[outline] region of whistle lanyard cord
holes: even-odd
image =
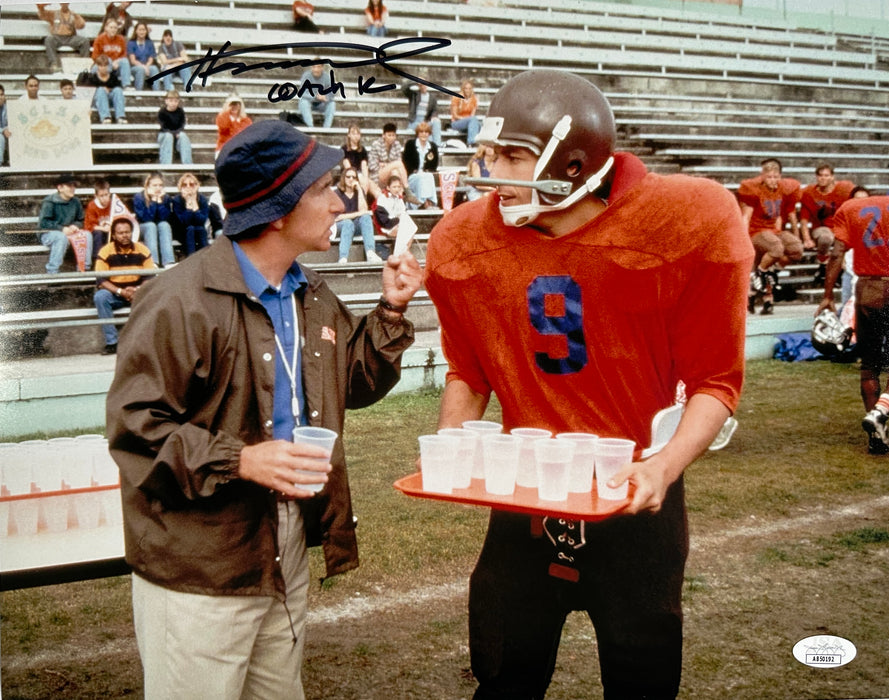
[[[299,400],[297,390],[297,384],[299,357],[299,345],[300,339],[299,324],[295,298],[296,294],[292,293],[290,296],[292,306],[294,334],[292,356],[289,363],[280,337],[275,332],[275,340],[278,351],[282,359],[284,368],[290,383],[291,393],[291,408],[294,420],[296,426],[300,425],[300,413]]]

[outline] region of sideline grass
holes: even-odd
[[[750,362],[745,393],[737,414],[740,424],[729,448],[703,456],[686,474],[693,548],[686,574],[686,650],[681,698],[787,699],[889,697],[886,633],[889,628],[889,506],[865,509],[889,493],[889,457],[866,456],[856,368],[822,362],[802,364]],[[345,434],[362,560],[361,568],[310,592],[310,610],[320,610],[390,595],[403,606],[316,627],[310,633],[306,672],[307,695],[311,698],[361,699],[442,698],[470,697],[474,685],[467,677],[465,598],[460,594],[413,602],[413,590],[464,583],[479,549],[488,515],[484,509],[407,498],[392,488],[392,481],[413,470],[417,435],[435,430],[439,396],[434,393],[394,396],[373,407],[349,413]],[[2,688],[4,698],[89,697],[141,697],[141,676],[130,624],[129,582],[127,577],[4,593],[2,597]],[[593,629],[583,615],[569,616],[549,699],[600,698]],[[840,669],[812,670],[796,662],[789,651],[797,640],[821,632],[850,638],[860,650],[856,661]],[[320,556],[312,552],[312,575],[321,577]],[[864,514],[831,516],[845,507],[864,509]]]

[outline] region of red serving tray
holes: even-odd
[[[569,493],[565,502],[540,501],[537,489],[517,486],[512,496],[497,496],[486,493],[484,479],[473,479],[468,489],[456,489],[450,494],[435,493],[422,491],[422,474],[418,472],[397,480],[393,486],[407,496],[489,507],[496,509],[531,515],[546,515],[567,516],[575,520],[594,521],[603,520],[619,513],[631,503],[632,487],[627,499],[619,501],[613,500],[599,499],[594,488],[592,493]]]

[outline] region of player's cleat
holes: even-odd
[[[779,282],[779,270],[772,268],[764,273],[766,280],[767,288],[771,288],[774,292],[781,289],[781,285]]]
[[[773,302],[766,300],[768,301],[764,301],[763,306],[760,312],[760,315],[773,315]]]
[[[881,440],[875,436],[870,436],[868,440],[868,454],[877,455],[884,455],[889,453],[889,447]]]
[[[766,272],[757,268],[750,273],[750,287],[753,292],[757,293],[766,292],[768,280],[766,276]]]
[[[748,296],[748,302],[747,306],[748,312],[752,314],[755,313],[755,296],[751,295],[752,296]]]
[[[887,430],[887,421],[889,421],[889,416],[878,408],[874,408],[866,414],[862,421],[862,427],[869,435],[872,443],[875,438],[885,445],[889,442],[889,430]]]

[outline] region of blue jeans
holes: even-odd
[[[356,228],[357,228],[361,235],[365,251],[374,251],[375,247],[373,222],[370,214],[365,214],[355,219],[347,219],[337,222],[337,231],[340,237],[339,248],[339,258],[348,258]]]
[[[375,37],[383,37],[387,36],[387,30],[385,26],[378,27],[370,24],[367,28],[367,35]]]
[[[47,274],[54,274],[58,273],[69,245],[67,237],[62,231],[57,230],[43,232],[38,234],[38,239],[41,244],[50,248],[49,258],[45,267]]]
[[[151,77],[158,74],[159,71],[156,65],[146,66],[136,65],[131,67],[135,89],[140,90],[144,89],[145,81],[146,77]],[[161,81],[155,81],[152,86],[152,90],[159,90],[161,87]]]
[[[206,226],[201,225],[197,226],[189,226],[185,228],[182,243],[185,249],[186,256],[190,256],[199,249],[204,248],[208,246],[208,234]]]
[[[304,123],[308,126],[314,126],[313,112],[323,113],[323,128],[331,128],[336,108],[335,100],[329,99],[325,102],[317,101],[310,96],[305,95],[299,99],[298,106],[300,115]]]
[[[183,67],[176,72],[175,74],[182,82],[186,86],[191,76],[191,68]],[[163,79],[163,86],[165,91],[169,91],[173,89],[174,74],[167,74]]]
[[[171,164],[173,159],[173,153],[174,143],[182,164],[193,164],[190,139],[186,133],[182,131],[175,135],[171,132],[165,131],[158,132],[157,140],[159,148],[159,164]]]
[[[122,87],[128,87],[132,81],[131,68],[128,59],[123,57],[118,60],[118,67],[114,68],[112,64],[111,68],[117,72]],[[95,74],[97,71],[97,66],[94,64],[91,69],[91,73]]]
[[[118,297],[111,292],[105,289],[98,289],[94,294],[94,302],[98,315],[99,319],[109,319],[113,318],[113,311],[124,307],[129,306],[129,302],[122,298]],[[117,326],[112,324],[102,324],[102,330],[106,345],[117,345],[119,332]]]
[[[432,117],[430,124],[432,131],[430,139],[437,146],[441,146],[442,129],[441,120],[437,117]],[[415,132],[417,127],[424,119],[418,117],[416,121],[409,123],[407,128],[412,132]]]
[[[125,101],[122,88],[118,87],[113,88],[110,92],[104,88],[97,88],[94,96],[93,105],[97,111],[100,121],[111,118],[110,110],[113,106],[116,120],[125,119]]]
[[[6,138],[3,134],[0,128],[0,165],[2,165],[4,158],[6,147]]]
[[[165,267],[175,262],[175,256],[172,242],[173,238],[171,225],[167,221],[156,222],[139,222],[141,240],[149,250],[156,265]]]
[[[465,133],[467,137],[467,144],[471,146],[475,145],[475,141],[480,129],[479,121],[477,117],[473,116],[454,121],[451,123],[451,127],[456,130]]]

